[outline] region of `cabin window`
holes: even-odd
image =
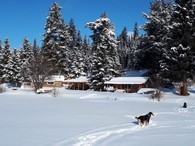
[[[29,82],[25,82],[24,85],[29,86],[31,86],[31,83]]]
[[[54,85],[56,83],[52,82],[47,82],[48,85]]]

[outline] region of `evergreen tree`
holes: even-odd
[[[30,58],[32,58],[34,53],[33,54],[33,49],[28,39],[26,37],[23,41],[20,52],[20,61],[21,71],[20,73],[22,77],[21,80],[24,81],[28,81],[30,80],[28,76],[26,74],[26,65]]]
[[[71,67],[71,62],[72,64],[70,54],[70,43],[72,39],[72,38],[69,33],[68,30],[69,30],[69,26],[65,24],[64,20],[63,23],[63,29],[62,29],[63,31],[61,37],[61,41],[59,43],[59,50],[57,51],[58,59],[57,65],[56,65],[58,70],[60,70],[57,72],[66,76],[69,76]]]
[[[76,46],[77,48],[81,48],[82,44],[82,38],[81,33],[78,29],[77,33],[76,42]]]
[[[137,49],[135,53],[135,69],[144,69],[149,68],[148,65],[150,62],[151,64],[154,62],[151,62],[150,57],[150,52],[145,50],[147,49],[145,48],[149,48],[150,47],[150,43],[149,43],[147,38],[146,35],[144,35],[139,38],[140,42],[137,47]]]
[[[43,41],[42,52],[45,57],[49,59],[49,61],[53,62],[54,69],[55,67],[56,69],[56,73],[66,75],[68,76],[69,68],[69,64],[70,62],[68,56],[69,45],[69,41],[71,40],[70,36],[68,32],[68,27],[65,23],[61,16],[60,9],[61,11],[61,7],[55,1],[50,9],[49,17],[48,15],[47,20],[45,27],[45,32]]]
[[[3,60],[3,56],[2,53],[3,49],[2,51],[2,44],[0,39],[0,84],[2,82],[3,70],[4,66],[3,68],[3,62],[2,64]]]
[[[74,21],[71,17],[69,24],[69,33],[72,39],[70,43],[70,47],[72,51],[75,47],[77,39],[77,32],[76,27],[74,23]]]
[[[104,12],[101,14],[101,18],[108,18],[106,12]]]
[[[0,60],[2,57],[2,43],[0,39]]]
[[[136,58],[136,54],[138,46],[140,42],[139,31],[137,22],[135,22],[135,24],[133,32],[133,37],[131,37],[130,42],[130,50],[128,56],[128,61],[127,68],[130,69],[135,69],[136,67],[136,62],[137,62]]]
[[[10,48],[10,46],[8,38],[7,37],[4,43],[4,48],[2,50],[2,68],[3,66],[2,75],[3,73],[2,80],[4,82],[9,82],[9,81],[6,77],[8,72],[7,68],[8,69],[7,67],[9,62],[9,59],[11,55]]]
[[[182,94],[184,95],[188,95],[187,82],[187,77],[189,77],[189,75],[190,71],[194,70],[194,58],[195,48],[194,44],[195,40],[194,33],[195,23],[195,1],[193,0],[175,0],[175,5],[171,21],[169,41],[169,46],[167,47],[171,48],[166,52],[164,52],[164,62],[160,64],[164,74],[164,75],[176,81],[182,81],[183,83]]]
[[[28,59],[30,59],[33,55],[34,53],[33,48],[30,43],[28,39],[29,38],[25,38],[23,41],[21,49],[23,53],[22,59],[23,58],[25,63],[26,61],[27,63]]]
[[[84,58],[87,56],[83,56],[82,49],[82,39],[79,29],[77,32],[76,27],[74,23],[74,21],[72,18],[69,23],[69,32],[72,39],[70,42],[70,46],[71,50],[70,49],[69,54],[71,62],[70,66],[71,70],[71,75],[69,75],[73,78],[75,78],[77,77],[86,75],[86,71],[85,60]]]
[[[139,30],[137,22],[135,22],[133,34],[133,39],[136,40],[139,38]]]
[[[14,50],[11,54],[9,59],[8,64],[5,65],[5,70],[4,77],[6,80],[6,82],[12,83],[16,85],[17,84],[21,81],[20,70],[21,70],[20,65],[20,59],[19,54],[15,48]]]
[[[151,2],[150,14],[149,15],[144,13],[144,17],[149,21],[143,25],[142,28],[146,33],[146,35],[142,37],[139,47],[138,45],[137,57],[139,60],[138,66],[142,68],[148,68],[153,70],[151,71],[158,72],[160,69],[160,62],[162,59],[162,57],[163,49],[166,48],[166,40],[168,32],[168,28],[170,20],[170,13],[168,10],[168,4],[163,1],[165,0],[156,0],[155,2]]]
[[[84,73],[87,75],[90,68],[90,62],[91,58],[90,60],[92,52],[90,44],[88,38],[87,40],[86,34],[84,38],[85,39],[83,39],[81,51],[81,55],[83,59],[84,69]]]
[[[128,32],[126,27],[124,27],[121,33],[118,37],[117,39],[118,41],[118,50],[119,58],[122,70],[123,69],[127,69],[128,57],[129,52],[130,48],[130,44],[129,39]]]
[[[104,16],[98,19],[94,22],[90,22],[85,25],[93,31],[93,35],[91,35],[92,41],[93,39],[92,49],[93,53],[91,62],[92,62],[90,79],[91,87],[95,90],[103,90],[104,88],[104,82],[109,80],[116,74],[115,70],[119,68],[120,65],[119,62],[117,51],[117,42],[115,36],[114,29],[110,22],[109,18],[105,17],[105,15],[101,15]]]
[[[74,78],[82,76],[84,76],[87,74],[83,71],[85,70],[84,57],[86,57],[82,55],[82,40],[81,35],[79,30],[77,33],[75,44],[75,45],[72,56],[73,61],[72,59],[72,63],[71,70],[72,75],[70,75]]]
[[[77,39],[77,37],[81,37],[77,35],[77,32],[76,27],[74,23],[74,21],[71,17],[69,24],[69,33],[72,39],[70,42],[70,44],[69,57],[71,61],[70,65],[69,69],[70,68],[71,75],[70,76],[74,78],[77,77],[78,77],[78,63],[79,65],[78,58],[79,60],[78,55],[79,53],[78,52],[80,48],[77,47],[80,47],[80,42],[77,42],[80,38]]]
[[[33,46],[33,56],[37,55],[39,52],[40,51],[38,46],[37,43],[36,39],[34,39]]]
[[[4,65],[8,63],[9,58],[11,54],[10,50],[10,46],[8,38],[7,37],[4,43],[4,48],[2,50],[2,54],[3,62],[2,62]]]

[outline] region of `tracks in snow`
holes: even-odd
[[[118,135],[123,136],[127,134],[135,132],[147,127],[140,127],[141,126],[134,124],[136,123],[131,123],[131,125],[127,124],[123,124],[115,125],[107,127],[102,127],[94,130],[85,134],[81,134],[81,135],[75,137],[68,140],[60,141],[56,143],[53,145],[51,146],[93,146],[99,143],[99,142],[103,142],[105,140],[110,139],[115,136]],[[155,125],[153,124],[152,124],[150,125]],[[146,126],[148,127],[150,126]]]
[[[120,125],[118,129],[117,126],[115,129],[102,131],[89,134],[79,137],[79,142],[73,145],[76,146],[91,146],[95,144],[97,142],[110,137],[114,135],[122,134],[124,135],[126,133],[132,132],[140,129],[140,127],[138,126],[134,126],[130,128],[122,128],[123,125]],[[128,126],[127,124],[125,127]]]

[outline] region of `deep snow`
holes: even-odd
[[[54,97],[48,94],[36,94],[32,91],[23,89],[15,90],[8,89],[7,92],[0,94],[0,146],[141,146],[145,145],[156,146],[191,146],[195,144],[194,140],[195,134],[195,95],[192,90],[190,96],[186,97],[178,96],[171,92],[165,92],[163,96],[163,100],[159,102],[149,99],[148,95],[138,94],[101,92],[87,91],[76,91],[60,89],[60,93],[58,97]],[[154,113],[156,117],[152,117],[149,125],[141,127],[137,123],[134,117],[141,114],[145,114],[151,111]],[[185,109],[181,108],[184,102],[187,102],[189,108]]]

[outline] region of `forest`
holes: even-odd
[[[26,81],[31,81],[39,84],[36,84],[36,89],[40,88],[45,78],[51,75],[63,75],[68,78],[76,78],[82,76],[87,76],[89,79],[90,87],[93,89],[98,91],[103,89],[104,82],[109,80],[115,76],[119,76],[120,72],[126,70],[148,69],[160,78],[167,79],[173,82],[182,82],[184,89],[184,95],[187,94],[187,79],[194,79],[195,71],[195,4],[195,0],[177,0],[173,1],[157,0],[150,3],[150,9],[149,14],[143,13],[143,17],[146,19],[146,23],[141,26],[140,28],[136,22],[134,27],[133,34],[129,35],[126,26],[118,36],[116,36],[114,27],[105,11],[95,21],[86,23],[86,27],[91,30],[92,34],[89,38],[86,36],[82,37],[80,31],[76,29],[73,18],[67,23],[66,23],[61,13],[61,6],[56,2],[53,3],[49,10],[48,17],[46,18],[45,31],[43,35],[42,45],[38,46],[35,39],[32,46],[27,37],[24,39],[21,48],[11,49],[9,40],[7,37],[4,42],[0,42],[0,83],[20,83]],[[139,33],[139,29],[142,29],[145,33],[141,35]]]

